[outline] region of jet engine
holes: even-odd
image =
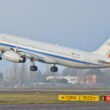
[[[26,59],[25,57],[21,56],[15,52],[11,51],[6,51],[4,54],[6,60],[13,62],[20,63],[25,63]]]

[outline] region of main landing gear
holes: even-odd
[[[30,67],[30,71],[37,71],[38,70],[37,66],[34,65]]]
[[[30,71],[37,71],[38,69],[38,68],[35,64],[35,60],[33,59],[31,59],[31,61],[33,65],[31,66],[30,67]],[[51,72],[57,72],[58,71],[58,67],[54,65],[55,66],[53,66],[50,68]]]
[[[33,64],[30,68],[30,71],[37,71],[38,69],[38,67],[34,65]],[[58,71],[58,67],[54,66],[53,66],[50,68],[51,72],[57,72]]]
[[[2,57],[0,55],[0,60],[2,60]]]
[[[58,69],[55,65],[50,68],[51,72],[57,72],[58,70]]]
[[[0,51],[0,60],[2,60],[2,57],[3,51]]]
[[[31,66],[30,67],[30,71],[37,71],[38,69],[38,68],[35,64],[35,60],[33,59],[31,59],[31,61],[33,65]]]
[[[30,67],[30,71],[37,71],[38,69],[39,68],[35,65],[35,61],[32,57],[31,61],[33,65],[31,66]],[[53,66],[50,68],[51,72],[57,72],[58,71],[58,67],[54,65],[55,66]]]

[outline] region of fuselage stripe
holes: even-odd
[[[90,65],[88,64],[95,65],[99,65],[97,64],[91,63],[77,60],[63,57],[55,55],[42,52],[41,52],[34,50],[21,47],[8,44],[0,43],[0,45],[6,46],[10,47],[24,50],[32,52],[41,54],[49,56],[58,58],[70,61],[73,61],[79,63],[87,64]]]

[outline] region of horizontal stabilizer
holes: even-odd
[[[102,63],[106,64],[110,64],[110,60],[106,60],[100,59],[99,62]]]

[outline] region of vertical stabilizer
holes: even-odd
[[[94,53],[105,57],[109,57],[110,59],[110,39],[108,39],[99,49],[94,52]]]

